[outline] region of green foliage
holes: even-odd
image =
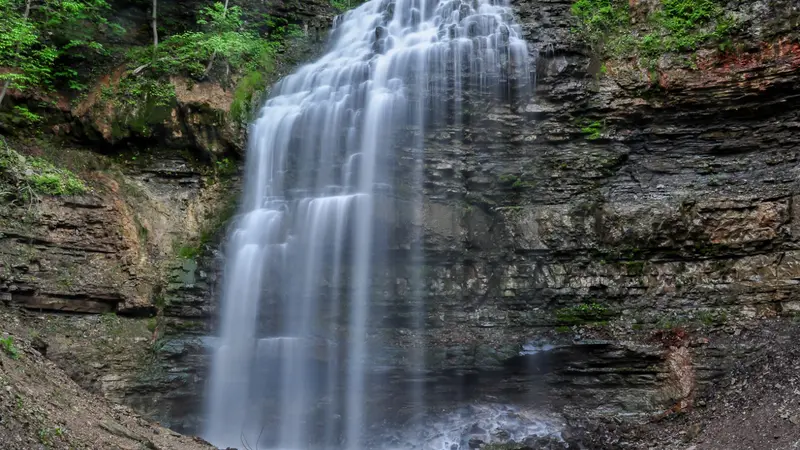
[[[602,323],[608,320],[613,314],[608,308],[597,303],[587,303],[560,309],[555,312],[557,323],[562,326],[580,325],[590,323]]]
[[[269,39],[264,39],[254,31],[246,28],[242,16],[242,9],[237,6],[230,7],[226,12],[223,3],[218,2],[202,9],[197,23],[202,28],[198,31],[189,31],[169,37],[159,45],[157,53],[154,57],[151,46],[135,48],[127,54],[135,67],[146,65],[151,74],[155,76],[178,74],[186,74],[202,80],[207,74],[207,67],[212,58],[227,65],[237,71],[258,69],[271,64],[280,45],[280,40],[287,31],[282,30],[280,36],[271,35]]]
[[[87,189],[86,185],[75,174],[68,170],[57,168],[48,161],[41,158],[26,157],[13,150],[4,140],[0,140],[0,179],[5,187],[0,194],[15,199],[31,200],[40,194],[47,195],[71,195],[85,193]]]
[[[631,46],[631,38],[622,31],[628,31],[630,20],[629,6],[627,0],[577,0],[571,7],[572,14],[579,19],[577,31],[595,51],[602,53],[610,49],[620,53]]]
[[[117,87],[115,99],[119,102],[119,106],[138,107],[143,102],[152,107],[170,106],[176,97],[174,85],[159,80],[142,77],[130,76],[122,79]],[[104,91],[103,94],[107,95],[108,91]]]
[[[17,119],[17,122],[24,125],[32,125],[37,123],[41,121],[42,117],[30,111],[26,106],[20,105],[14,105],[13,112]]]
[[[39,158],[29,158],[29,165],[35,171],[28,177],[35,190],[43,194],[50,195],[71,195],[84,193],[87,189],[84,183],[71,172],[66,170],[56,168],[49,162]]]
[[[58,426],[52,429],[42,428],[38,430],[37,435],[40,443],[46,447],[50,447],[54,445],[54,437],[62,438],[66,432],[64,428]]]
[[[0,346],[9,357],[13,359],[19,359],[19,352],[16,346],[15,346],[13,337],[9,336],[4,337],[0,339]]]
[[[660,7],[648,14],[642,29],[635,29],[631,19],[632,11],[628,0],[577,0],[572,6],[572,12],[579,20],[577,32],[600,55],[613,58],[625,58],[639,56],[652,65],[659,56],[668,52],[683,52],[696,50],[706,43],[715,41],[724,43],[735,27],[734,20],[725,14],[719,0],[660,0]]]
[[[229,176],[236,172],[237,167],[234,161],[226,157],[216,161],[216,169],[218,174],[222,176]]]
[[[147,327],[148,331],[153,332],[155,332],[158,327],[158,318],[156,317],[150,317],[147,322]]]
[[[335,8],[341,13],[345,12],[362,4],[366,1],[364,0],[331,0],[331,5]]]
[[[197,23],[198,30],[188,31],[168,37],[161,42],[155,55],[151,46],[138,47],[129,51],[127,56],[131,63],[129,68],[143,72],[137,75],[129,74],[121,83],[116,96],[123,100],[135,103],[145,96],[157,99],[163,104],[169,104],[174,98],[174,91],[168,91],[164,82],[157,81],[173,75],[185,75],[197,80],[205,79],[214,67],[225,68],[226,75],[243,74],[237,83],[231,108],[231,116],[238,120],[248,120],[254,94],[264,89],[274,70],[276,55],[284,46],[287,39],[302,36],[300,28],[284,19],[265,15],[260,23],[249,24],[244,21],[242,9],[235,5],[226,10],[224,4],[217,2],[201,9]],[[259,27],[269,29],[268,35],[259,33]]]
[[[12,88],[23,90],[35,87],[51,89],[60,84],[72,89],[81,89],[85,87],[78,72],[73,68],[76,61],[92,59],[106,54],[106,49],[94,39],[102,32],[119,32],[121,28],[108,22],[104,15],[109,13],[109,4],[104,0],[0,0],[0,67],[12,67],[17,70],[0,73],[0,81],[10,81]],[[26,18],[26,8],[29,13]]]

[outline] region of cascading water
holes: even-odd
[[[373,329],[387,303],[379,280],[391,279],[391,268],[399,257],[389,251],[393,243],[391,225],[397,199],[402,199],[416,227],[404,252],[409,284],[405,301],[413,307],[409,328],[423,327],[423,311],[420,232],[424,128],[445,123],[454,129],[461,126],[463,97],[525,88],[530,75],[529,51],[504,0],[372,0],[338,18],[328,53],[279,82],[251,129],[241,213],[229,241],[221,307],[220,337],[209,382],[206,439],[219,446],[262,448],[365,448],[366,428],[374,411],[368,406],[374,385],[383,382],[374,364],[383,343]],[[424,359],[421,344],[406,359],[409,372],[421,371]],[[420,410],[423,396],[421,384],[409,383],[407,400]],[[400,167],[412,173],[404,173],[408,185],[401,193],[395,175]],[[398,133],[412,136],[400,147]]]

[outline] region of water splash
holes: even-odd
[[[394,431],[388,431],[379,436],[378,442],[374,447],[389,450],[466,450],[471,448],[470,442],[477,442],[499,444],[514,442],[520,444],[528,439],[538,437],[550,437],[556,440],[561,440],[561,430],[564,426],[559,420],[536,411],[505,405],[487,403],[465,406],[444,414],[426,416],[425,424]]]
[[[506,3],[501,0],[372,0],[338,18],[327,54],[278,82],[250,132],[242,211],[228,245],[221,313],[220,344],[214,354],[209,388],[206,438],[219,446],[259,445],[286,448],[331,447],[362,448],[369,414],[370,357],[380,347],[370,325],[381,313],[375,302],[377,280],[390,271],[388,218],[398,194],[395,172],[400,156],[395,153],[397,132],[415,129],[411,152],[402,156],[410,161],[410,194],[405,194],[416,229],[411,234],[410,255],[413,315],[410,327],[423,327],[425,310],[422,283],[421,220],[423,137],[426,128],[446,124],[460,130],[466,95],[499,95],[526,89],[530,75],[529,51]],[[423,345],[409,359],[409,371],[423,370]],[[423,403],[422,385],[414,385],[409,394],[417,404]]]

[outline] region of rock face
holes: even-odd
[[[767,317],[798,314],[800,303],[795,287],[800,276],[800,191],[797,162],[800,150],[800,45],[796,29],[800,14],[791,0],[728,2],[740,19],[736,51],[700,50],[693,69],[664,57],[655,71],[641,70],[633,60],[598,61],[571,31],[575,23],[568,0],[520,0],[513,2],[537,63],[535,96],[525,101],[491,102],[475,97],[466,104],[465,131],[444,127],[426,136],[423,237],[427,327],[424,338],[432,405],[479,397],[545,404],[571,415],[647,414],[684,410],[739,357],[760,350],[753,342],[717,338],[720,333],[739,333],[743,324]],[[208,362],[202,337],[213,328],[220,254],[210,251],[175,258],[173,235],[202,228],[208,199],[222,195],[176,151],[129,165],[122,182],[109,177],[96,180],[104,189],[86,197],[44,200],[40,213],[20,224],[20,209],[0,210],[3,299],[33,308],[77,312],[154,313],[152,330],[145,319],[120,318],[123,332],[105,331],[96,350],[82,348],[81,333],[89,333],[98,317],[70,318],[58,334],[47,354],[80,383],[179,430],[198,431],[202,388]],[[391,286],[376,286],[375,305],[386,308],[385,320],[374,326],[390,348],[376,363],[391,369],[418,340],[408,324],[410,269],[398,263]],[[220,138],[218,125],[199,122],[176,140],[212,153],[241,143],[240,137]],[[398,261],[405,261],[410,228],[405,199],[399,194],[386,218],[396,229]],[[311,4],[300,9],[312,28],[324,28]],[[191,109],[194,93],[176,81],[182,104]],[[392,402],[391,387],[375,400]],[[293,11],[301,6],[283,2],[278,10]],[[51,317],[31,320],[45,330]],[[392,375],[392,386],[404,383],[404,374]],[[144,194],[122,196],[128,185]]]
[[[237,194],[235,173],[224,177],[179,152],[167,150],[120,157],[115,161],[83,150],[59,149],[71,158],[85,158],[88,166],[107,168],[89,171],[83,175],[92,190],[81,196],[41,196],[38,200],[22,204],[4,203],[0,209],[0,269],[0,292],[4,304],[27,311],[21,313],[31,334],[39,335],[48,345],[47,356],[83,387],[118,402],[130,405],[151,417],[173,426],[171,419],[189,417],[202,411],[199,378],[205,373],[204,366],[190,357],[187,363],[180,360],[188,333],[202,334],[211,316],[210,300],[216,294],[216,273],[203,267],[220,267],[211,245],[223,231],[225,219],[235,211]],[[174,395],[179,399],[175,406],[169,402]],[[28,153],[42,149],[28,148]]]
[[[19,137],[9,142],[22,153],[59,160],[80,176],[91,189],[81,196],[42,196],[28,203],[0,201],[0,297],[5,305],[20,309],[28,327],[50,345],[47,355],[83,387],[115,401],[125,403],[173,428],[196,431],[202,410],[202,381],[206,371],[206,350],[198,337],[209,334],[221,263],[218,248],[227,221],[236,211],[238,195],[238,167],[245,143],[246,123],[232,111],[238,72],[231,77],[214,73],[199,81],[180,76],[158,81],[172,86],[175,94],[166,105],[115,99],[128,68],[118,65],[91,72],[108,74],[99,78],[83,97],[71,103],[62,97],[38,110],[52,134],[39,139],[23,139],[24,131],[4,129]],[[335,10],[327,0],[304,2],[240,2],[246,20],[252,23],[299,23],[303,37],[286,44],[285,53],[254,90],[263,89],[286,69],[309,55],[327,32]],[[102,44],[126,47],[145,45],[151,40],[148,5],[121,1],[110,3],[126,33]],[[161,37],[195,29],[202,3],[179,1],[158,2]],[[10,102],[28,102],[23,93],[12,92]],[[259,101],[256,91],[251,102]]]
[[[188,161],[168,152],[163,155],[151,155],[150,160],[141,164],[123,165],[125,171],[93,172],[87,175],[93,188],[88,194],[67,196],[44,196],[29,204],[4,204],[0,212],[0,229],[3,235],[3,274],[1,291],[8,302],[39,310],[87,313],[115,312],[145,316],[155,314],[157,291],[162,279],[160,265],[177,257],[174,247],[199,232],[222,195],[221,185],[209,184]],[[86,156],[93,159],[104,159],[98,156]]]
[[[602,413],[652,411],[686,402],[698,386],[725,371],[731,355],[700,342],[653,342],[637,348],[620,342],[645,339],[635,329],[672,328],[700,321],[708,325],[796,312],[797,204],[798,113],[790,101],[800,90],[800,47],[795,27],[799,12],[787,2],[771,2],[769,19],[753,14],[754,2],[733,2],[742,16],[741,32],[734,39],[745,44],[735,53],[698,52],[697,71],[662,60],[653,82],[642,76],[633,61],[608,61],[605,74],[571,31],[570,1],[517,1],[516,6],[529,43],[538,56],[536,96],[528,103],[506,105],[473,101],[464,137],[459,143],[457,129],[443,129],[426,139],[425,252],[429,317],[428,341],[435,357],[433,369],[501,369],[527,340],[543,339],[548,328],[573,324],[562,316],[585,305],[598,305],[613,318],[612,326],[589,333],[612,338],[601,343],[563,336],[547,339],[591,347],[598,360],[562,360],[553,366],[560,398],[580,398],[582,408]],[[599,123],[597,134],[585,132],[585,120]],[[627,330],[615,330],[615,320]]]

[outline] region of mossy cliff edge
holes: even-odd
[[[158,41],[153,34],[153,2],[90,0],[70,2],[8,0],[0,3],[0,31],[14,40],[0,39],[0,255],[0,300],[23,318],[18,333],[39,337],[49,344],[47,355],[83,387],[129,406],[176,429],[197,430],[204,361],[180,360],[189,348],[203,354],[195,337],[209,332],[217,288],[219,247],[228,222],[236,212],[247,125],[270,86],[284,73],[319,51],[334,16],[347,6],[325,0],[306,2],[210,2],[160,1],[155,12]]]

